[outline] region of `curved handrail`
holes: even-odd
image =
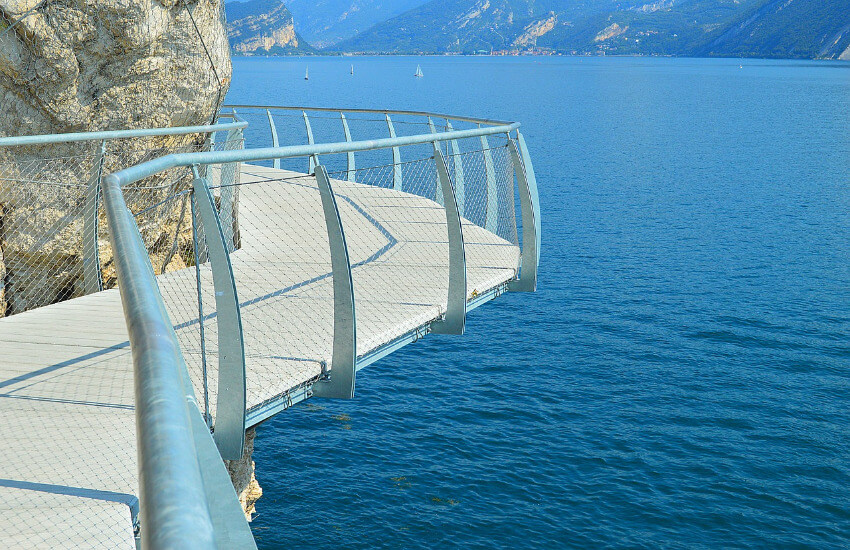
[[[167,313],[139,231],[118,187],[107,182],[103,187],[104,203],[113,247],[120,291],[133,358],[138,457],[142,542],[143,548],[202,548],[235,547],[220,538],[240,541],[239,547],[256,548],[223,463],[208,459],[214,444],[199,412],[174,330]]]
[[[145,129],[66,133],[25,136],[0,137],[0,147],[22,146],[29,145],[41,145],[101,140],[177,135],[182,135],[223,131],[235,129],[243,129],[248,126],[248,123],[231,114],[226,115],[235,117],[235,122],[221,124]]]
[[[507,125],[512,123],[509,121],[505,121],[461,116],[430,112],[406,110],[349,108],[332,108],[300,106],[260,105],[250,105],[228,104],[221,107],[228,109],[252,109],[275,110],[300,111],[339,113],[367,113],[385,115],[403,115],[429,117],[496,126]]]
[[[506,134],[521,127],[519,122],[502,125],[447,132],[432,133],[410,136],[350,142],[340,142],[294,146],[207,152],[179,153],[168,155],[127,168],[106,176],[109,181],[124,186],[168,169],[191,166],[195,164],[212,164],[257,161],[284,158],[363,151],[395,147],[498,134]]]

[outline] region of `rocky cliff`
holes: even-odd
[[[303,53],[313,50],[296,32],[292,15],[280,0],[250,0],[246,2],[235,2],[227,4],[228,34],[232,49],[236,53],[241,55]]]
[[[0,135],[40,134],[201,124],[212,121],[230,84],[231,66],[221,6],[218,0],[133,0],[119,3],[112,0],[59,0],[45,3],[34,0],[0,0]],[[0,313],[11,314],[82,294],[83,259],[84,223],[86,188],[98,172],[97,143],[0,149],[0,274],[4,283]],[[102,171],[106,173],[166,152],[196,148],[203,137],[191,136],[109,141]],[[157,223],[145,223],[144,237],[156,263],[168,258],[173,240],[186,240],[185,212],[176,203],[170,212],[157,211]],[[189,182],[168,175],[145,183],[146,190],[136,193],[137,205],[154,200]],[[100,214],[100,246],[105,278],[110,279],[111,257],[105,231],[105,218]]]

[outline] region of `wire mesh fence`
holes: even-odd
[[[227,167],[199,166],[199,173],[207,178],[222,230],[205,228],[192,191],[180,191],[144,209],[134,209],[145,240],[163,243],[151,253],[161,290],[208,420],[214,426],[218,398],[219,352],[218,313],[207,238],[223,238],[227,244],[243,332],[248,409],[257,409],[325,376],[331,363],[334,339],[333,273],[325,215],[315,175],[256,165],[242,165],[239,179],[220,179]],[[447,216],[432,143],[423,151],[405,150],[407,161],[330,172],[340,218],[345,233],[357,315],[357,355],[361,357],[446,314],[450,264]],[[515,277],[518,269],[517,227],[514,212],[514,171],[506,141],[445,157],[456,192],[458,173],[463,172],[464,193],[462,206],[470,299]],[[135,203],[136,188],[124,188],[128,203]],[[173,220],[167,229],[162,220]]]
[[[0,296],[0,316],[7,316],[115,286],[116,280],[106,220],[99,198],[101,179],[111,172],[168,154],[208,150],[212,147],[220,150],[242,148],[241,136],[221,136],[219,143],[211,144],[207,136],[197,135],[179,139],[149,138],[119,139],[25,148],[25,155],[16,155],[19,146],[0,150],[0,270],[2,277]],[[176,261],[175,239],[169,237],[169,231],[175,227],[185,232],[191,224],[182,224],[176,214],[151,211],[149,217],[139,220],[154,265],[159,267]],[[142,210],[188,187],[190,180],[184,171],[165,171],[131,187],[126,194],[129,207],[134,211]],[[234,178],[237,171],[232,164],[211,170],[210,178]]]
[[[329,170],[338,214],[345,236],[355,304],[358,361],[408,334],[423,334],[447,312],[451,268],[447,202],[455,199],[462,219],[466,268],[467,300],[504,286],[518,275],[519,257],[514,168],[507,134],[496,136],[424,143],[393,148],[242,164],[214,164],[195,166],[210,191],[217,221],[211,226],[202,219],[192,171],[186,167],[170,169],[124,187],[123,196],[138,226],[206,421],[214,428],[219,401],[218,382],[226,332],[220,333],[219,320],[230,313],[219,305],[221,293],[212,273],[220,267],[211,249],[211,239],[222,239],[229,253],[230,271],[237,294],[244,350],[248,413],[270,406],[285,407],[295,393],[328,376],[332,366],[335,333],[334,272],[326,216],[314,170],[316,163]],[[0,148],[0,245],[2,276],[2,313],[8,316],[117,285],[106,219],[98,200],[100,178],[118,169],[177,152],[238,149],[244,144],[240,133],[221,133],[184,138],[95,142],[29,149],[23,154]],[[450,130],[449,123],[393,115],[392,132],[384,114],[364,113],[345,117],[352,141]],[[272,116],[280,145],[308,142],[303,113]],[[309,115],[312,142],[341,141],[347,137],[338,112],[327,116]],[[266,139],[272,135],[266,110],[240,110],[239,115],[257,116],[268,127],[268,136],[246,133]],[[447,194],[437,167],[444,158],[453,195]]]

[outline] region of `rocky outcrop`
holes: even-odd
[[[255,428],[251,428],[246,431],[245,448],[243,456],[238,460],[224,460],[238,497],[248,520],[250,522],[255,511],[255,503],[262,495],[262,490],[255,476],[255,464],[252,457],[256,432]]]
[[[621,27],[618,23],[613,23],[601,31],[595,36],[594,41],[597,42],[602,42],[618,36],[624,34],[628,30],[629,26]]]
[[[246,2],[235,2],[227,5],[228,35],[233,51],[241,55],[277,53],[294,53],[312,50],[296,33],[291,14],[280,0],[250,0]]]
[[[213,119],[230,84],[231,67],[222,10],[218,0],[127,0],[60,0],[42,3],[35,0],[0,0],[0,11],[8,23],[0,28],[0,135],[40,134],[203,124]],[[82,294],[83,242],[92,235],[84,235],[87,186],[99,171],[98,155],[99,143],[89,143],[0,149],[0,246],[4,299],[0,307],[7,315]],[[164,153],[197,148],[204,137],[192,135],[115,141],[108,143],[102,172],[107,173]],[[151,213],[157,223],[147,223],[143,215],[139,222],[155,264],[170,257],[173,241],[186,239],[185,209],[176,202]],[[143,183],[131,197],[137,207],[150,205],[188,183],[188,178],[167,174]],[[100,247],[105,279],[111,279],[111,260],[104,216],[100,213]],[[179,256],[172,267],[180,267]]]
[[[535,21],[524,28],[522,33],[514,40],[513,45],[519,47],[523,47],[532,45],[536,45],[538,38],[550,32],[554,29],[557,22],[557,16],[551,11],[547,18]]]

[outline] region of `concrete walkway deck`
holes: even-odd
[[[0,548],[135,548],[132,523],[138,506],[132,363],[119,292],[110,290],[23,313],[0,320]],[[331,360],[332,291],[324,220],[314,178],[268,168],[243,165],[239,190],[239,222],[242,247],[232,254],[245,334],[249,425],[255,424],[295,402],[292,389],[299,388],[301,398],[309,397],[309,383],[321,373],[321,362]],[[334,180],[334,185],[350,252],[355,289],[358,368],[417,338],[446,308],[447,252],[444,209],[436,203],[407,193]],[[464,223],[470,308],[498,295],[518,270],[519,248],[475,225]],[[197,302],[179,297],[195,290],[195,269],[185,269],[158,277],[198,392],[202,386],[196,345]],[[207,357],[215,381],[215,325],[211,322],[207,328]],[[210,272],[203,270],[204,286],[212,289]],[[209,397],[214,411],[214,383]]]

